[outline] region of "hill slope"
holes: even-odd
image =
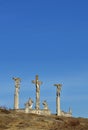
[[[88,119],[80,118],[72,118],[60,117],[53,115],[49,116],[45,116],[30,114],[19,113],[12,111],[11,111],[0,109],[0,130],[88,130]]]

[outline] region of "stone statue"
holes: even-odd
[[[28,101],[28,102],[25,103],[26,108],[32,109],[33,103],[33,101],[30,97]]]
[[[45,99],[42,104],[43,104],[44,108],[44,109],[48,109],[48,105]]]
[[[34,101],[33,103],[33,101],[30,97],[28,101],[29,109],[32,109]]]
[[[39,82],[38,75],[36,75],[36,79],[32,81],[33,85],[34,83],[36,87],[36,105],[35,107],[38,111],[40,108],[40,86],[42,83],[40,80]]]
[[[30,97],[29,99],[25,104],[25,113],[30,113],[28,112],[32,109],[33,103],[33,101]]]

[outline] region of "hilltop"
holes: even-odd
[[[88,130],[88,119],[81,118],[65,117],[60,117],[55,115],[45,116],[33,114],[18,113],[14,111],[10,110],[2,109],[0,109],[0,130]]]

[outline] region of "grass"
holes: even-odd
[[[60,117],[55,115],[45,116],[38,115],[32,114],[18,113],[14,111],[9,110],[2,108],[0,108],[0,130],[88,130],[88,119],[80,118],[74,118],[68,117],[70,118],[64,117]]]

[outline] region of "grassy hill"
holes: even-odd
[[[47,116],[43,116],[39,115],[31,114],[18,113],[14,111],[4,109],[0,109],[0,130],[88,130],[88,119],[80,118],[74,118],[60,117],[55,115]]]

